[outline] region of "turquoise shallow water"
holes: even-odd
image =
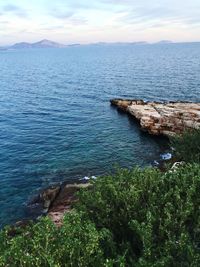
[[[169,45],[121,46],[96,46],[74,47],[65,49],[25,50],[8,51],[0,52],[0,194],[0,226],[28,216],[26,209],[26,202],[41,188],[57,182],[86,176],[103,174],[112,170],[115,164],[125,167],[131,167],[135,165],[146,166],[156,159],[165,148],[164,141],[158,138],[154,138],[140,131],[137,124],[126,115],[118,113],[116,109],[110,107],[109,100],[116,97],[139,98],[147,100],[181,100],[200,101],[200,44],[167,44]]]

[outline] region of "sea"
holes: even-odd
[[[94,176],[99,176],[114,172],[116,168],[122,167],[131,168],[137,165],[141,167],[151,166],[152,162],[168,151],[168,142],[162,138],[151,136],[141,131],[137,122],[125,114],[119,112],[111,106],[109,100],[113,98],[125,98],[149,100],[154,101],[184,100],[196,102],[200,101],[200,43],[185,43],[185,44],[123,45],[90,45],[71,47],[60,49],[24,49],[0,51],[0,227],[13,223],[24,218],[29,218],[30,214],[27,210],[27,204],[41,189],[60,182]]]

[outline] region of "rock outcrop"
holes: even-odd
[[[28,204],[28,210],[29,208],[31,215],[37,215],[33,217],[37,217],[36,218],[41,215],[48,215],[51,219],[57,226],[61,226],[64,214],[64,213],[68,212],[73,208],[73,204],[78,201],[77,195],[76,194],[79,190],[84,188],[88,188],[91,186],[89,183],[85,183],[79,182],[78,181],[71,184],[68,183],[64,183],[59,185],[51,186],[48,188],[41,191],[38,196],[34,197],[32,201]]]
[[[61,226],[62,224],[63,217],[65,213],[70,211],[72,209],[72,205],[79,200],[78,199],[76,195],[76,194],[80,189],[85,188],[87,188],[91,185],[87,183],[88,184],[69,184],[62,187],[59,193],[56,198],[52,203],[48,211],[48,215],[51,219],[57,226]]]
[[[176,134],[181,134],[183,131],[191,129],[196,129],[200,128],[200,103],[182,102],[146,102],[142,100],[134,100],[112,99],[111,104],[117,107],[121,110],[128,113],[138,120],[140,124],[142,129],[148,131],[150,134],[157,135],[173,136]]]

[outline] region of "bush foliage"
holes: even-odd
[[[20,230],[14,238],[10,236],[10,229],[8,228],[1,232],[0,237],[0,266],[38,267],[39,266],[43,267],[78,266],[82,267],[89,266],[98,266],[98,264],[102,265],[103,252],[100,246],[100,242],[104,237],[104,231],[97,231],[94,224],[87,220],[83,220],[81,213],[72,212],[65,216],[63,225],[61,228],[57,228],[47,217],[42,218],[39,222],[35,224],[33,223],[25,229]]]
[[[94,181],[90,190],[82,190],[79,194],[79,200],[74,211],[65,215],[63,226],[57,229],[48,218],[42,218],[38,223],[29,225],[24,229],[19,229],[17,236],[11,237],[7,228],[0,232],[0,266],[8,266],[37,267],[44,266],[59,267],[64,266],[79,267],[98,267],[105,266],[109,267],[142,266],[148,267],[187,266],[200,267],[200,195],[200,166],[196,164],[189,164],[175,171],[162,173],[154,169],[146,169],[142,170],[137,168],[130,170],[123,169],[119,170],[112,176],[101,177]]]
[[[197,130],[187,131],[182,134],[183,135],[175,136],[175,137],[171,139],[171,144],[172,146],[175,150],[175,156],[179,159],[184,161],[187,162],[194,163],[192,162],[200,163],[200,129]]]

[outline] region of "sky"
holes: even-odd
[[[0,45],[7,45],[22,41],[31,42],[35,42],[45,38],[65,44],[80,43],[84,44],[98,42],[128,42],[147,41],[152,43],[162,40],[171,40],[177,42],[200,41],[200,0],[98,0],[0,0]]]

